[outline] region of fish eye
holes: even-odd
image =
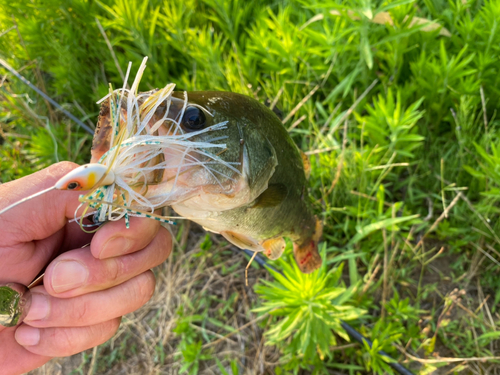
[[[202,129],[205,125],[206,119],[205,115],[202,110],[196,107],[187,107],[183,116],[182,123],[183,127],[188,131],[194,131]]]
[[[68,190],[73,190],[79,187],[80,186],[78,182],[72,182],[68,184],[67,187]]]

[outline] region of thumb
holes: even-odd
[[[80,203],[78,199],[80,193],[76,191],[67,191],[53,190],[23,203],[0,215],[0,227],[3,233],[1,241],[3,246],[12,246],[19,243],[46,238],[65,226],[68,218],[73,218],[75,211]],[[0,210],[31,195],[53,186],[59,179],[72,170],[78,167],[76,163],[66,162],[60,162],[33,174],[11,182],[0,185]]]

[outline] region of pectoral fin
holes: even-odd
[[[264,249],[264,253],[269,259],[274,260],[280,258],[286,246],[286,242],[285,241],[282,237],[278,237],[278,238],[269,239],[262,242],[261,244]]]
[[[223,231],[219,233],[226,239],[233,244],[238,247],[242,249],[246,249],[260,252],[265,250],[259,243],[259,242],[252,238],[241,234],[230,231]]]
[[[288,194],[288,190],[285,184],[277,183],[279,184],[272,184],[260,195],[256,199],[251,207],[252,208],[259,208],[274,207],[278,205],[285,199]]]

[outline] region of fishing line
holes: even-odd
[[[20,200],[8,206],[0,211],[0,215],[21,204],[27,201],[44,194],[52,190],[53,190],[57,189],[55,185],[51,187],[31,195]]]
[[[90,134],[94,134],[94,131],[88,126],[81,121],[72,114],[66,110],[56,102],[28,80],[20,74],[4,60],[0,58],[0,63],[2,66],[13,74],[24,83],[34,90],[45,99],[57,108],[62,111],[62,112]]]

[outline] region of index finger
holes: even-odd
[[[20,205],[0,215],[0,225],[3,233],[1,246],[14,246],[20,243],[44,239],[55,233],[66,225],[68,218],[73,218],[74,214],[80,203],[78,199],[80,193],[76,191],[65,191],[53,190]],[[69,162],[61,162],[33,174],[11,182],[0,185],[0,210],[24,198],[55,185],[60,178],[78,166],[77,164]]]

